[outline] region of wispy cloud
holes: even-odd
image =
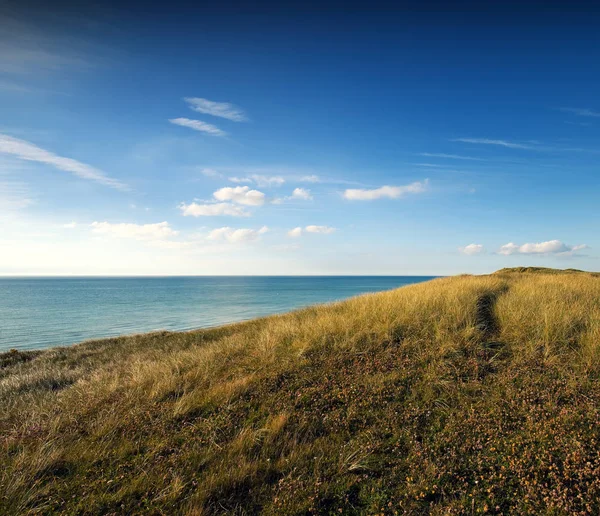
[[[336,231],[336,228],[327,226],[312,225],[308,225],[303,228],[299,227],[294,228],[288,231],[288,236],[295,238],[302,236],[303,232],[309,233],[320,234],[330,234]]]
[[[215,136],[226,136],[227,133],[223,131],[217,127],[211,124],[198,120],[196,120],[180,117],[181,118],[169,119],[170,123],[195,130],[196,131],[203,132]]]
[[[456,138],[449,141],[476,144],[491,145],[500,146],[513,149],[538,150],[538,148],[527,143],[512,142],[510,141],[497,139],[477,138]]]
[[[461,160],[478,161],[488,161],[484,159],[476,157],[466,156],[453,154],[439,153],[419,153],[418,155],[426,157],[431,157],[451,159]]]
[[[33,72],[36,68],[49,71],[57,71],[67,66],[88,66],[88,63],[82,59],[51,52],[43,49],[23,48],[18,48],[10,46],[5,43],[0,42],[0,72],[14,74],[23,74]]]
[[[473,243],[466,246],[459,248],[460,252],[467,255],[473,255],[480,254],[484,252],[484,246],[480,244],[477,244]]]
[[[4,181],[0,180],[0,212],[4,212],[24,209],[35,203],[30,194],[28,187],[24,183],[12,181]]]
[[[363,184],[357,181],[348,180],[336,177],[326,177],[312,174],[310,175],[297,176],[293,178],[298,182],[305,183],[337,184],[354,185],[359,185]]]
[[[0,14],[0,25],[3,29],[0,33],[0,72],[8,74],[22,75],[29,74],[38,74],[42,72],[55,72],[71,66],[89,66],[89,61],[75,53],[85,46],[85,42],[79,40],[75,46],[71,35],[67,40],[61,41],[61,37],[54,34],[51,38],[46,31],[37,29],[33,26],[9,15],[10,10],[5,9]]]
[[[222,174],[215,170],[211,168],[203,168],[199,169],[199,172],[206,177],[217,178],[223,177],[222,176]]]
[[[590,109],[586,108],[573,108],[563,107],[558,110],[565,112],[584,117],[600,117],[600,112],[594,111]]]
[[[119,238],[139,240],[147,241],[168,239],[179,234],[171,228],[168,222],[164,221],[159,223],[149,224],[121,223],[110,223],[106,222],[94,222],[90,225],[94,233]]]
[[[248,206],[260,206],[264,204],[265,200],[265,194],[257,190],[251,189],[247,186],[239,186],[237,187],[225,187],[220,189],[213,193],[213,196],[220,201],[229,201]]]
[[[321,182],[321,179],[318,175],[313,174],[309,175],[301,176],[299,179],[300,182],[317,183]]]
[[[571,255],[579,251],[587,248],[588,246],[584,244],[572,246],[565,244],[559,240],[552,240],[550,241],[535,243],[527,243],[520,245],[518,245],[512,242],[506,244],[501,247],[498,253],[503,255],[522,254],[529,254],[538,255],[543,254],[566,255]]]
[[[451,141],[487,145],[493,145],[513,149],[530,150],[538,152],[568,152],[587,153],[598,154],[600,151],[596,149],[589,149],[577,147],[566,147],[559,145],[543,145],[538,141],[518,142],[514,142],[503,140],[497,140],[482,138],[458,138],[450,140]]]
[[[208,216],[222,216],[245,217],[251,216],[249,215],[251,214],[241,207],[227,202],[215,203],[209,203],[201,204],[194,202],[189,204],[183,203],[178,206],[183,216],[191,216],[195,217]]]
[[[237,122],[243,122],[248,120],[248,118],[242,110],[231,103],[211,101],[205,98],[191,97],[186,97],[184,99],[194,111],[209,115],[226,119]]]
[[[217,241],[222,240],[232,243],[238,243],[255,241],[259,239],[259,237],[269,231],[268,226],[264,226],[259,229],[254,229],[244,228],[236,229],[229,227],[224,227],[212,230],[208,235],[208,239]]]
[[[253,174],[245,177],[238,177],[234,176],[229,178],[230,181],[236,183],[249,183],[254,182],[260,187],[277,187],[282,185],[287,181],[281,176],[269,176],[257,174]]]
[[[369,200],[374,200],[384,198],[389,198],[394,199],[402,197],[408,194],[415,194],[427,191],[428,179],[425,180],[421,182],[414,182],[410,184],[402,186],[384,186],[374,189],[346,189],[343,195],[347,200],[358,200],[362,201]]]
[[[10,155],[18,158],[22,160],[47,164],[57,169],[71,173],[81,178],[94,181],[117,189],[128,190],[128,186],[119,181],[108,176],[101,171],[91,166],[73,159],[60,156],[36,146],[35,144],[6,135],[0,133],[0,153]]]

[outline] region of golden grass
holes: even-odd
[[[531,270],[518,273],[504,270],[490,276],[457,276],[221,328],[184,333],[156,333],[85,343],[69,348],[0,357],[0,514],[53,513],[263,514],[562,513],[594,514],[600,512],[600,386],[600,276],[586,273]]]

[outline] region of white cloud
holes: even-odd
[[[115,188],[123,190],[129,189],[125,184],[104,174],[103,172],[93,167],[70,158],[62,157],[41,148],[29,142],[6,135],[0,133],[0,153],[11,155],[23,160],[47,164],[52,166],[60,170],[72,173],[81,178],[91,180]]]
[[[107,222],[93,222],[91,225],[93,233],[107,235],[113,237],[147,241],[158,240],[163,240],[177,235],[179,233],[171,228],[168,222],[164,221],[163,222],[151,224],[117,223],[115,224]]]
[[[202,175],[213,178],[216,177],[222,177],[222,174],[215,170],[210,168],[203,168],[199,170]]]
[[[539,243],[527,243],[520,245],[511,242],[506,244],[501,247],[498,253],[503,255],[522,254],[549,254],[564,255],[573,254],[578,251],[587,248],[586,244],[571,246],[565,244],[559,240],[553,240]]]
[[[462,253],[468,255],[473,255],[480,254],[485,251],[484,250],[484,246],[480,244],[477,244],[473,243],[459,249]]]
[[[195,202],[188,204],[182,203],[179,207],[183,216],[192,216],[196,217],[205,216],[225,216],[246,217],[251,215],[241,207],[225,202],[219,203],[199,204]]]
[[[281,186],[285,183],[285,179],[280,176],[268,176],[253,174],[251,178],[258,186],[263,187]]]
[[[485,159],[468,156],[456,155],[457,154],[434,153],[420,153],[419,156],[429,157],[433,157],[451,159],[465,160],[476,161],[486,161]]]
[[[310,190],[302,188],[295,188],[292,193],[291,198],[293,199],[308,200],[312,200],[313,198],[310,192]]]
[[[0,212],[25,209],[34,203],[26,184],[20,182],[8,181],[0,181]]]
[[[268,176],[256,174],[251,175],[246,177],[230,177],[229,180],[236,183],[249,183],[254,182],[260,187],[277,187],[282,185],[285,183],[285,179],[280,176]]]
[[[190,128],[194,130],[206,133],[211,135],[218,136],[226,136],[226,133],[217,127],[211,124],[198,120],[196,120],[180,117],[181,118],[169,119],[170,123],[181,126]]]
[[[66,229],[72,229],[76,227],[77,225],[78,224],[74,221],[71,221],[73,222],[63,224],[62,227]]]
[[[464,143],[480,144],[501,146],[506,148],[519,149],[536,150],[536,147],[528,144],[512,142],[504,140],[481,138],[457,138],[449,141],[461,142]]]
[[[330,234],[336,231],[336,228],[325,226],[310,225],[305,227],[305,231],[311,233]]]
[[[560,111],[566,112],[574,114],[578,116],[589,117],[600,117],[600,112],[597,112],[587,108],[560,108]]]
[[[426,179],[422,182],[414,182],[408,185],[400,186],[385,186],[375,189],[347,189],[344,193],[344,198],[351,200],[374,200],[382,198],[399,198],[407,194],[414,194],[426,191],[428,183],[428,179]]]
[[[219,117],[238,122],[248,121],[248,119],[244,112],[239,108],[229,103],[212,101],[202,98],[193,97],[183,98],[189,105],[195,111],[213,116]]]
[[[260,206],[264,204],[265,198],[265,194],[257,190],[254,190],[247,186],[240,186],[236,187],[225,187],[220,189],[213,193],[213,196],[220,201],[229,201],[240,204],[250,206]]]
[[[296,181],[304,183],[342,184],[353,185],[360,185],[360,182],[347,180],[341,178],[331,177],[325,177],[316,175],[311,175],[295,176]]]
[[[295,188],[290,196],[288,196],[281,198],[277,198],[272,201],[273,204],[282,204],[286,201],[291,200],[301,200],[305,201],[313,199],[310,190],[302,188]]]
[[[514,254],[519,252],[519,247],[518,245],[511,242],[502,246],[498,252],[499,254],[506,255]]]
[[[269,231],[268,226],[264,226],[258,230],[245,228],[236,229],[229,227],[224,227],[212,230],[207,237],[210,240],[224,240],[231,243],[237,243],[255,241],[263,234]]]
[[[309,225],[303,228],[301,227],[292,228],[294,229],[289,230],[287,234],[291,237],[296,238],[300,237],[304,233],[302,232],[321,234],[330,234],[336,231],[336,228],[325,226]]]
[[[306,175],[299,178],[299,181],[302,182],[317,183],[321,181],[319,176],[317,175]]]

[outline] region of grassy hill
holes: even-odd
[[[54,513],[243,514],[472,514],[477,513],[600,514],[600,277],[585,272],[542,270],[504,270],[488,276],[457,276],[221,328],[184,333],[158,333],[83,343],[69,348],[27,353],[11,352],[0,357],[0,514]]]

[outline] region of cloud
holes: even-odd
[[[309,233],[331,234],[332,233],[336,231],[336,228],[325,226],[310,225],[305,227],[305,231]]]
[[[291,195],[281,198],[277,198],[272,201],[273,204],[281,204],[289,200],[303,200],[305,201],[313,199],[310,190],[298,187],[294,189]]]
[[[485,251],[484,250],[484,246],[480,244],[477,244],[473,243],[459,249],[462,253],[468,255],[473,255],[480,254]]]
[[[264,204],[265,198],[265,194],[257,190],[252,190],[247,186],[240,186],[236,187],[225,187],[220,189],[213,193],[213,196],[220,201],[229,201],[240,204],[250,206],[260,206]]]
[[[511,242],[502,246],[498,252],[498,254],[507,255],[509,255],[514,254],[519,252],[519,247],[518,245]]]
[[[203,168],[198,171],[203,175],[212,178],[217,177],[222,177],[222,174],[215,170],[210,168]]]
[[[35,203],[25,183],[10,181],[0,181],[0,212],[24,209]]]
[[[250,178],[260,187],[265,187],[280,186],[285,183],[285,179],[280,176],[268,176],[253,174]]]
[[[213,116],[227,119],[232,121],[239,122],[247,121],[248,119],[244,112],[239,108],[229,103],[211,101],[203,98],[193,97],[188,97],[183,99],[189,104],[191,109],[195,111]]]
[[[72,229],[76,227],[77,227],[77,223],[75,221],[71,221],[73,222],[63,224],[62,227],[66,229]]]
[[[250,215],[247,211],[240,207],[227,202],[217,203],[199,204],[195,202],[188,204],[182,203],[179,207],[183,216],[191,216],[195,217],[206,216],[223,216],[246,217]]]
[[[514,149],[539,150],[533,146],[528,144],[512,142],[504,140],[491,139],[483,138],[458,138],[450,140],[450,141],[475,144],[494,145]]]
[[[294,178],[297,182],[310,183],[335,184],[357,185],[361,185],[361,183],[357,181],[346,180],[341,178],[331,177],[326,177],[315,175],[304,175],[302,176],[297,176]]]
[[[347,200],[374,200],[382,198],[399,198],[407,194],[414,194],[426,191],[428,183],[428,179],[426,179],[422,182],[414,182],[408,185],[400,186],[385,186],[375,189],[346,189],[343,195]]]
[[[0,32],[0,73],[18,75],[16,76],[35,75],[39,79],[40,73],[48,73],[59,72],[68,67],[75,66],[89,68],[91,63],[86,59],[74,54],[86,46],[85,41],[75,40],[72,34],[65,38],[58,33],[51,33],[34,25],[25,22],[26,16],[18,16],[18,2],[14,2],[14,8],[7,2],[3,2],[0,14],[0,24],[2,28]]]
[[[168,222],[164,221],[159,223],[141,225],[132,223],[124,223],[94,222],[90,225],[94,233],[105,235],[117,238],[122,238],[147,241],[158,240],[163,240],[177,235],[179,233],[171,228]]]
[[[321,181],[320,177],[317,175],[306,175],[299,178],[299,181],[302,182],[317,183]]]
[[[180,117],[181,118],[169,119],[170,123],[181,126],[190,128],[194,130],[206,133],[211,135],[218,136],[226,136],[227,133],[215,126],[202,121],[196,120]]]
[[[589,117],[600,117],[600,112],[597,112],[590,109],[584,108],[559,108],[560,111],[566,112],[574,114],[578,116]]]
[[[474,157],[458,155],[454,154],[436,153],[428,153],[419,153],[420,156],[428,157],[432,157],[463,160],[478,161],[487,161],[486,159]]]
[[[282,185],[285,183],[285,179],[280,176],[268,176],[256,174],[253,174],[247,177],[230,177],[229,180],[236,183],[248,183],[252,182],[256,183],[260,187],[271,187],[275,186],[277,187]]]
[[[559,240],[553,240],[539,243],[527,243],[520,245],[511,242],[506,244],[501,247],[498,253],[503,255],[522,254],[544,254],[567,255],[573,254],[580,250],[587,248],[588,246],[584,244],[581,245],[571,246],[565,244]]]
[[[291,198],[293,199],[308,200],[312,200],[313,198],[310,192],[310,190],[302,188],[295,188],[292,193]]]
[[[11,155],[23,160],[47,164],[57,169],[71,173],[81,178],[94,181],[116,189],[124,190],[128,189],[127,185],[119,181],[108,176],[101,171],[93,167],[70,158],[62,157],[41,148],[29,142],[6,135],[0,133],[0,153]]]
[[[325,226],[309,225],[304,228],[300,227],[294,228],[288,231],[288,236],[295,238],[299,237],[304,233],[302,232],[321,234],[330,234],[336,231],[336,228]]]
[[[207,237],[210,240],[224,240],[231,243],[237,243],[255,241],[263,234],[269,231],[268,226],[264,226],[258,230],[245,228],[237,229],[229,227],[224,227],[212,230]]]

